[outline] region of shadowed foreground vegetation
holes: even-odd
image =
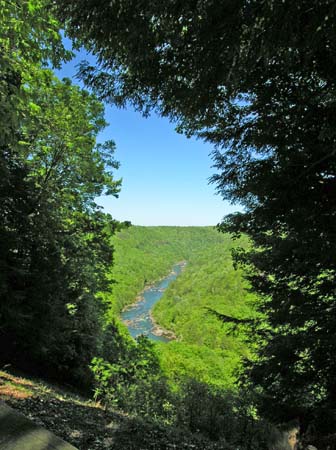
[[[0,371],[0,399],[5,400],[7,404],[18,410],[37,424],[46,428],[81,450],[149,450],[178,448],[207,450],[232,449],[224,441],[214,442],[199,433],[193,433],[187,429],[182,421],[179,426],[170,426],[139,418],[125,413],[119,410],[106,409],[100,404],[65,389],[34,378],[28,378],[8,371]],[[194,408],[197,403],[195,398]],[[187,420],[193,420],[189,416]],[[235,433],[232,429],[229,433]],[[195,427],[199,426],[195,422]]]

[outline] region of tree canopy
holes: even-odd
[[[195,0],[159,2],[118,1],[101,3],[86,0],[80,3],[73,1],[60,1],[59,15],[64,22],[68,33],[97,57],[98,66],[82,63],[80,76],[99,96],[120,106],[131,104],[146,115],[153,109],[175,122],[179,131],[198,136],[215,145],[214,160],[217,171],[212,180],[223,197],[244,206],[244,211],[225,218],[220,228],[237,234],[246,233],[252,239],[253,250],[236,252],[236,259],[247,266],[252,287],[261,295],[260,309],[267,317],[267,325],[273,332],[259,341],[260,353],[251,370],[251,381],[260,389],[266,406],[271,401],[274,407],[269,413],[278,419],[300,416],[308,420],[324,417],[322,427],[334,429],[336,384],[334,380],[336,340],[332,337],[336,327],[335,314],[336,159],[335,122],[335,3],[330,0],[292,2],[288,0],[234,1]]]
[[[106,274],[112,261],[113,249],[109,239],[117,225],[110,215],[104,214],[94,200],[103,193],[118,195],[120,182],[113,179],[113,171],[119,166],[113,158],[114,142],[97,143],[97,133],[106,126],[103,106],[95,96],[71,84],[70,80],[56,78],[48,65],[59,64],[69,56],[62,45],[59,24],[49,3],[43,0],[19,1],[1,1],[0,75],[1,131],[0,154],[0,314],[1,324],[0,335],[0,361],[34,369],[86,385],[91,377],[88,365],[100,348],[103,329],[103,306],[99,298],[100,292],[110,288]]]

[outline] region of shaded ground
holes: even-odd
[[[176,428],[168,428],[146,423],[140,419],[132,418],[121,412],[107,411],[98,403],[84,398],[62,388],[6,370],[0,372],[0,400],[5,401],[8,405],[17,410],[36,424],[44,427],[80,450],[202,450],[228,450],[227,446],[222,444],[210,442],[197,435],[192,435]]]
[[[8,405],[19,411],[37,424],[43,426],[79,449],[90,450],[112,449],[114,431],[124,419],[121,415],[105,412],[101,405],[56,387],[37,380],[20,377],[8,372],[0,371],[0,399],[4,400]]]

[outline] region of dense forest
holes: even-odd
[[[184,447],[209,449],[286,450],[314,444],[319,450],[336,449],[335,317],[336,169],[335,101],[335,3],[329,0],[303,1],[252,0],[230,1],[196,0],[160,2],[70,0],[0,0],[0,362],[71,385],[101,401],[107,409],[117,408],[145,423],[144,428],[161,435],[156,448]],[[103,102],[135,108],[146,116],[152,111],[173,121],[178,132],[201,139],[213,146],[214,175],[211,181],[222,198],[241,205],[241,211],[225,217],[216,231],[208,229],[141,228],[118,222],[98,205],[96,199],[102,195],[118,196],[121,186],[113,141],[100,142],[97,137],[106,125]],[[156,345],[144,337],[133,341],[116,316],[147,284],[167,274],[174,263],[184,260],[188,263],[181,276],[171,285],[153,312],[156,320],[176,334],[176,342]],[[63,46],[64,36],[96,57],[96,66],[83,61],[77,71],[82,87],[56,77],[54,71],[74,55]],[[296,443],[295,433],[300,432],[300,443]]]
[[[87,386],[91,377],[88,365],[99,347],[102,336],[102,306],[97,293],[110,288],[106,273],[112,262],[112,249],[110,235],[117,225],[109,215],[102,212],[94,200],[103,193],[118,195],[120,182],[113,180],[113,172],[117,165],[113,158],[114,142],[96,144],[97,133],[105,127],[104,107],[94,96],[74,85],[68,79],[58,80],[48,66],[52,63],[56,66],[71,56],[63,47],[58,23],[51,13],[52,7],[43,2],[13,2],[1,1],[1,96],[0,215],[0,245],[1,285],[0,289],[1,345],[1,359],[48,374],[52,373],[64,380],[71,380]]]
[[[213,227],[144,227],[134,226],[116,233],[113,239],[114,252],[114,265],[112,269],[113,286],[110,313],[119,313],[123,307],[132,302],[144,287],[168,274],[174,263],[186,260],[187,265],[176,281],[172,283],[152,312],[160,326],[175,333],[178,342],[160,346],[159,355],[164,369],[168,377],[177,380],[184,376],[194,376],[197,380],[220,386],[232,386],[233,372],[237,367],[241,356],[248,356],[247,343],[239,336],[229,336],[227,328],[231,326],[224,326],[214,313],[224,314],[241,319],[252,318],[255,314],[253,307],[255,296],[248,292],[248,283],[244,280],[241,270],[234,270],[232,261],[231,249],[247,245],[246,239],[233,242],[228,235],[221,234]]]

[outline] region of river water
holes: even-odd
[[[145,289],[141,295],[139,301],[138,301],[126,309],[121,314],[121,318],[127,327],[130,333],[134,338],[140,335],[144,335],[150,338],[150,339],[165,342],[167,342],[173,339],[160,334],[160,328],[155,326],[150,316],[150,312],[155,303],[161,298],[165,290],[173,280],[175,280],[182,270],[186,263],[182,262],[174,265],[171,272],[168,276],[156,283],[156,284]]]

